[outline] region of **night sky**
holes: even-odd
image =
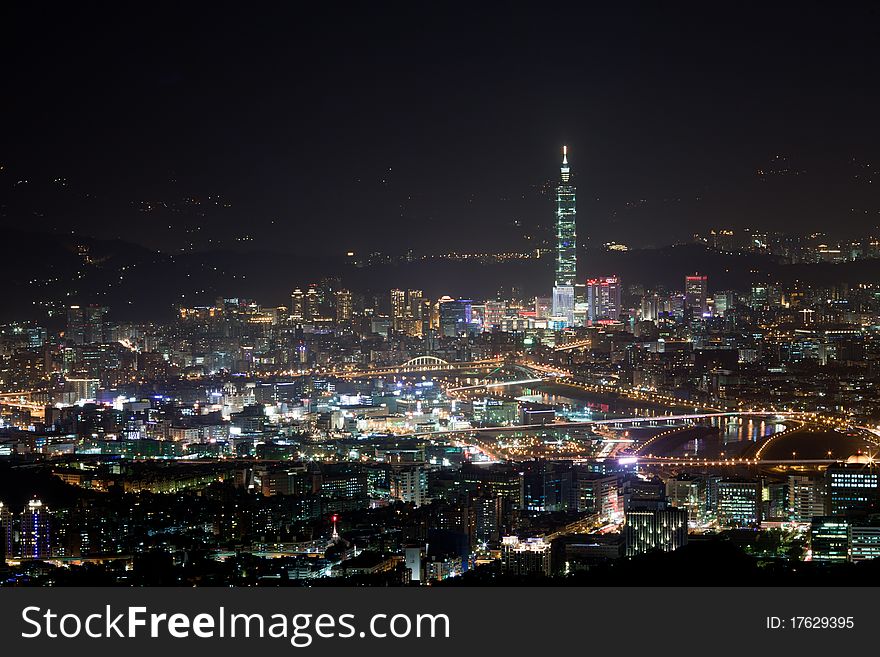
[[[636,246],[664,245],[715,226],[867,233],[880,223],[880,100],[877,8],[782,2],[774,8],[740,3],[618,3],[580,8],[579,3],[533,3],[527,8],[447,3],[242,3],[186,9],[149,2],[130,6],[21,3],[3,10],[3,138],[0,146],[2,225],[124,239],[162,250],[234,248],[336,254],[346,251],[497,251],[537,244],[554,215],[548,183],[557,177],[561,145],[567,142],[578,189],[580,238],[594,244],[614,239]]]

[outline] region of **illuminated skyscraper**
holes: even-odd
[[[337,323],[343,323],[351,321],[352,317],[353,303],[353,299],[351,291],[343,289],[336,291],[336,319]]]
[[[575,188],[570,181],[570,169],[567,158],[567,146],[564,146],[560,183],[557,187],[556,201],[557,205],[556,215],[557,243],[555,281],[553,293],[553,316],[564,317],[570,325],[574,320],[574,288],[577,272],[576,233],[576,197]]]
[[[51,515],[48,509],[38,500],[31,500],[22,514],[20,521],[20,549],[21,557],[25,559],[44,559],[50,557],[51,537]]]
[[[5,564],[6,559],[15,555],[15,538],[14,517],[9,508],[0,501],[0,567]]]
[[[502,554],[501,567],[502,573],[517,576],[543,575],[547,576],[551,575],[551,543],[541,538],[533,538],[521,539],[516,536],[505,536],[502,540]]]
[[[395,329],[400,328],[396,325],[407,316],[406,291],[399,289],[392,289],[390,292],[390,296],[391,318],[393,323],[395,323]]]
[[[603,320],[611,320],[616,321],[620,319],[621,299],[621,289],[619,279],[615,276],[610,276],[593,279],[588,279],[586,283],[588,319],[592,322]]]
[[[655,550],[672,551],[687,544],[688,534],[688,513],[686,509],[670,507],[665,509],[639,509],[627,512],[624,527],[624,532],[627,556],[633,556]]]
[[[308,322],[311,322],[320,317],[320,297],[316,288],[312,286],[310,286],[305,296],[305,301],[303,309],[303,319]]]
[[[708,311],[707,294],[707,276],[698,274],[685,276],[685,306],[690,309],[695,314],[703,315]]]
[[[391,497],[404,502],[412,503],[417,507],[427,503],[427,470],[419,464],[400,467],[394,467],[389,475]]]
[[[441,334],[447,337],[455,337],[467,334],[471,324],[472,301],[463,299],[455,300],[441,301],[439,308],[440,319],[439,319]]]
[[[410,316],[416,319],[422,319],[422,315],[424,294],[422,290],[417,290],[411,289],[407,291],[407,310]]]
[[[305,299],[304,294],[301,289],[297,288],[291,293],[290,316],[292,320],[303,320],[304,312]]]
[[[104,342],[104,320],[109,308],[95,305],[83,306],[75,305],[68,308],[66,337],[76,344],[91,344]]]

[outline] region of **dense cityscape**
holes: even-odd
[[[687,268],[662,274],[679,285],[629,281],[614,270],[585,279],[578,242],[577,179],[566,146],[547,213],[555,217],[555,238],[531,254],[446,254],[487,267],[519,257],[554,261],[552,280],[530,281],[546,293],[526,298],[520,280],[507,281],[493,298],[430,296],[404,279],[367,291],[351,273],[371,266],[369,258],[335,276],[289,281],[290,295],[271,307],[243,297],[221,297],[207,306],[179,304],[172,315],[146,322],[118,321],[113,306],[59,301],[40,319],[13,321],[0,326],[0,548],[3,585],[406,585],[668,581],[699,582],[700,568],[711,562],[744,581],[873,581],[871,561],[880,555],[880,472],[873,461],[880,442],[880,278],[868,276],[863,282],[769,279],[762,273],[744,288],[719,288],[708,274]],[[781,267],[875,261],[880,240],[788,235],[718,227],[694,238],[711,257],[760,253],[778,258]],[[604,248],[624,252],[628,245],[615,241]]]
[[[338,599],[346,605],[359,596],[385,606],[379,587],[430,587],[426,613],[452,613],[456,639],[469,622],[500,649],[521,635],[452,603],[452,587],[618,587],[656,586],[669,612],[621,615],[619,598],[592,596],[607,618],[665,622],[720,634],[741,626],[725,613],[709,624],[662,588],[684,586],[880,586],[880,171],[878,10],[870,5],[653,3],[557,4],[514,3],[290,4],[12,4],[7,11],[0,161],[0,282],[0,587],[19,603],[46,595],[45,587],[111,587],[131,605],[152,604],[147,587],[288,587],[285,613],[318,611],[322,587],[372,587]],[[813,609],[785,607],[764,596],[756,627],[768,632]],[[529,596],[511,597],[491,610],[512,626],[535,609]],[[198,589],[154,611],[170,615],[214,592]],[[276,593],[263,590],[238,610],[254,613]],[[102,591],[57,591],[52,603],[75,600]],[[423,593],[394,590],[401,612],[417,609],[404,598]],[[557,604],[603,622],[591,606]],[[598,627],[595,636],[617,642],[619,633]],[[830,606],[835,593],[811,597]],[[844,604],[826,610],[850,618]]]

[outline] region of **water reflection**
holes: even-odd
[[[680,407],[663,407],[656,404],[644,404],[621,398],[614,398],[594,396],[586,392],[576,397],[548,392],[542,387],[531,387],[521,386],[511,391],[513,395],[524,400],[553,406],[567,413],[571,412],[578,413],[588,412],[592,415],[592,419],[612,419],[616,417],[662,417],[663,415],[676,414],[692,409],[684,409]]]
[[[754,444],[773,434],[784,430],[787,426],[766,418],[746,416],[727,416],[706,418],[684,422],[675,422],[674,426],[692,425],[692,430],[676,435],[655,448],[654,453],[672,456],[693,456],[711,458],[726,456],[735,457]],[[665,407],[655,404],[642,404],[630,400],[604,396],[596,396],[586,392],[566,395],[548,391],[545,386],[522,386],[511,392],[519,398],[554,406],[560,415],[575,421],[638,417],[657,420],[659,425],[650,427],[631,427],[627,429],[638,442],[646,439],[670,426],[662,420],[663,416],[685,414],[694,410],[677,407]]]

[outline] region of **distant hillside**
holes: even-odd
[[[101,303],[111,307],[114,320],[158,320],[169,317],[180,304],[208,304],[220,296],[253,298],[265,305],[287,304],[291,290],[331,274],[342,275],[343,285],[357,291],[383,293],[393,287],[424,289],[430,298],[446,294],[480,299],[494,297],[500,288],[520,287],[524,296],[549,295],[553,277],[553,257],[486,265],[473,261],[430,260],[356,268],[340,259],[268,252],[238,253],[220,251],[182,255],[161,254],[131,243],[15,230],[6,232],[6,248],[0,261],[0,273],[5,284],[4,302],[0,308],[0,321],[28,318],[45,320],[49,302],[55,302],[55,318],[60,322],[62,307],[74,303]],[[619,252],[589,250],[580,254],[580,277],[618,274],[625,282],[681,288],[684,275],[698,271],[709,276],[710,289],[747,289],[753,281],[772,280],[785,283],[799,280],[809,283],[880,282],[880,259],[840,264],[784,265],[767,256],[722,254],[694,244],[650,250]]]

